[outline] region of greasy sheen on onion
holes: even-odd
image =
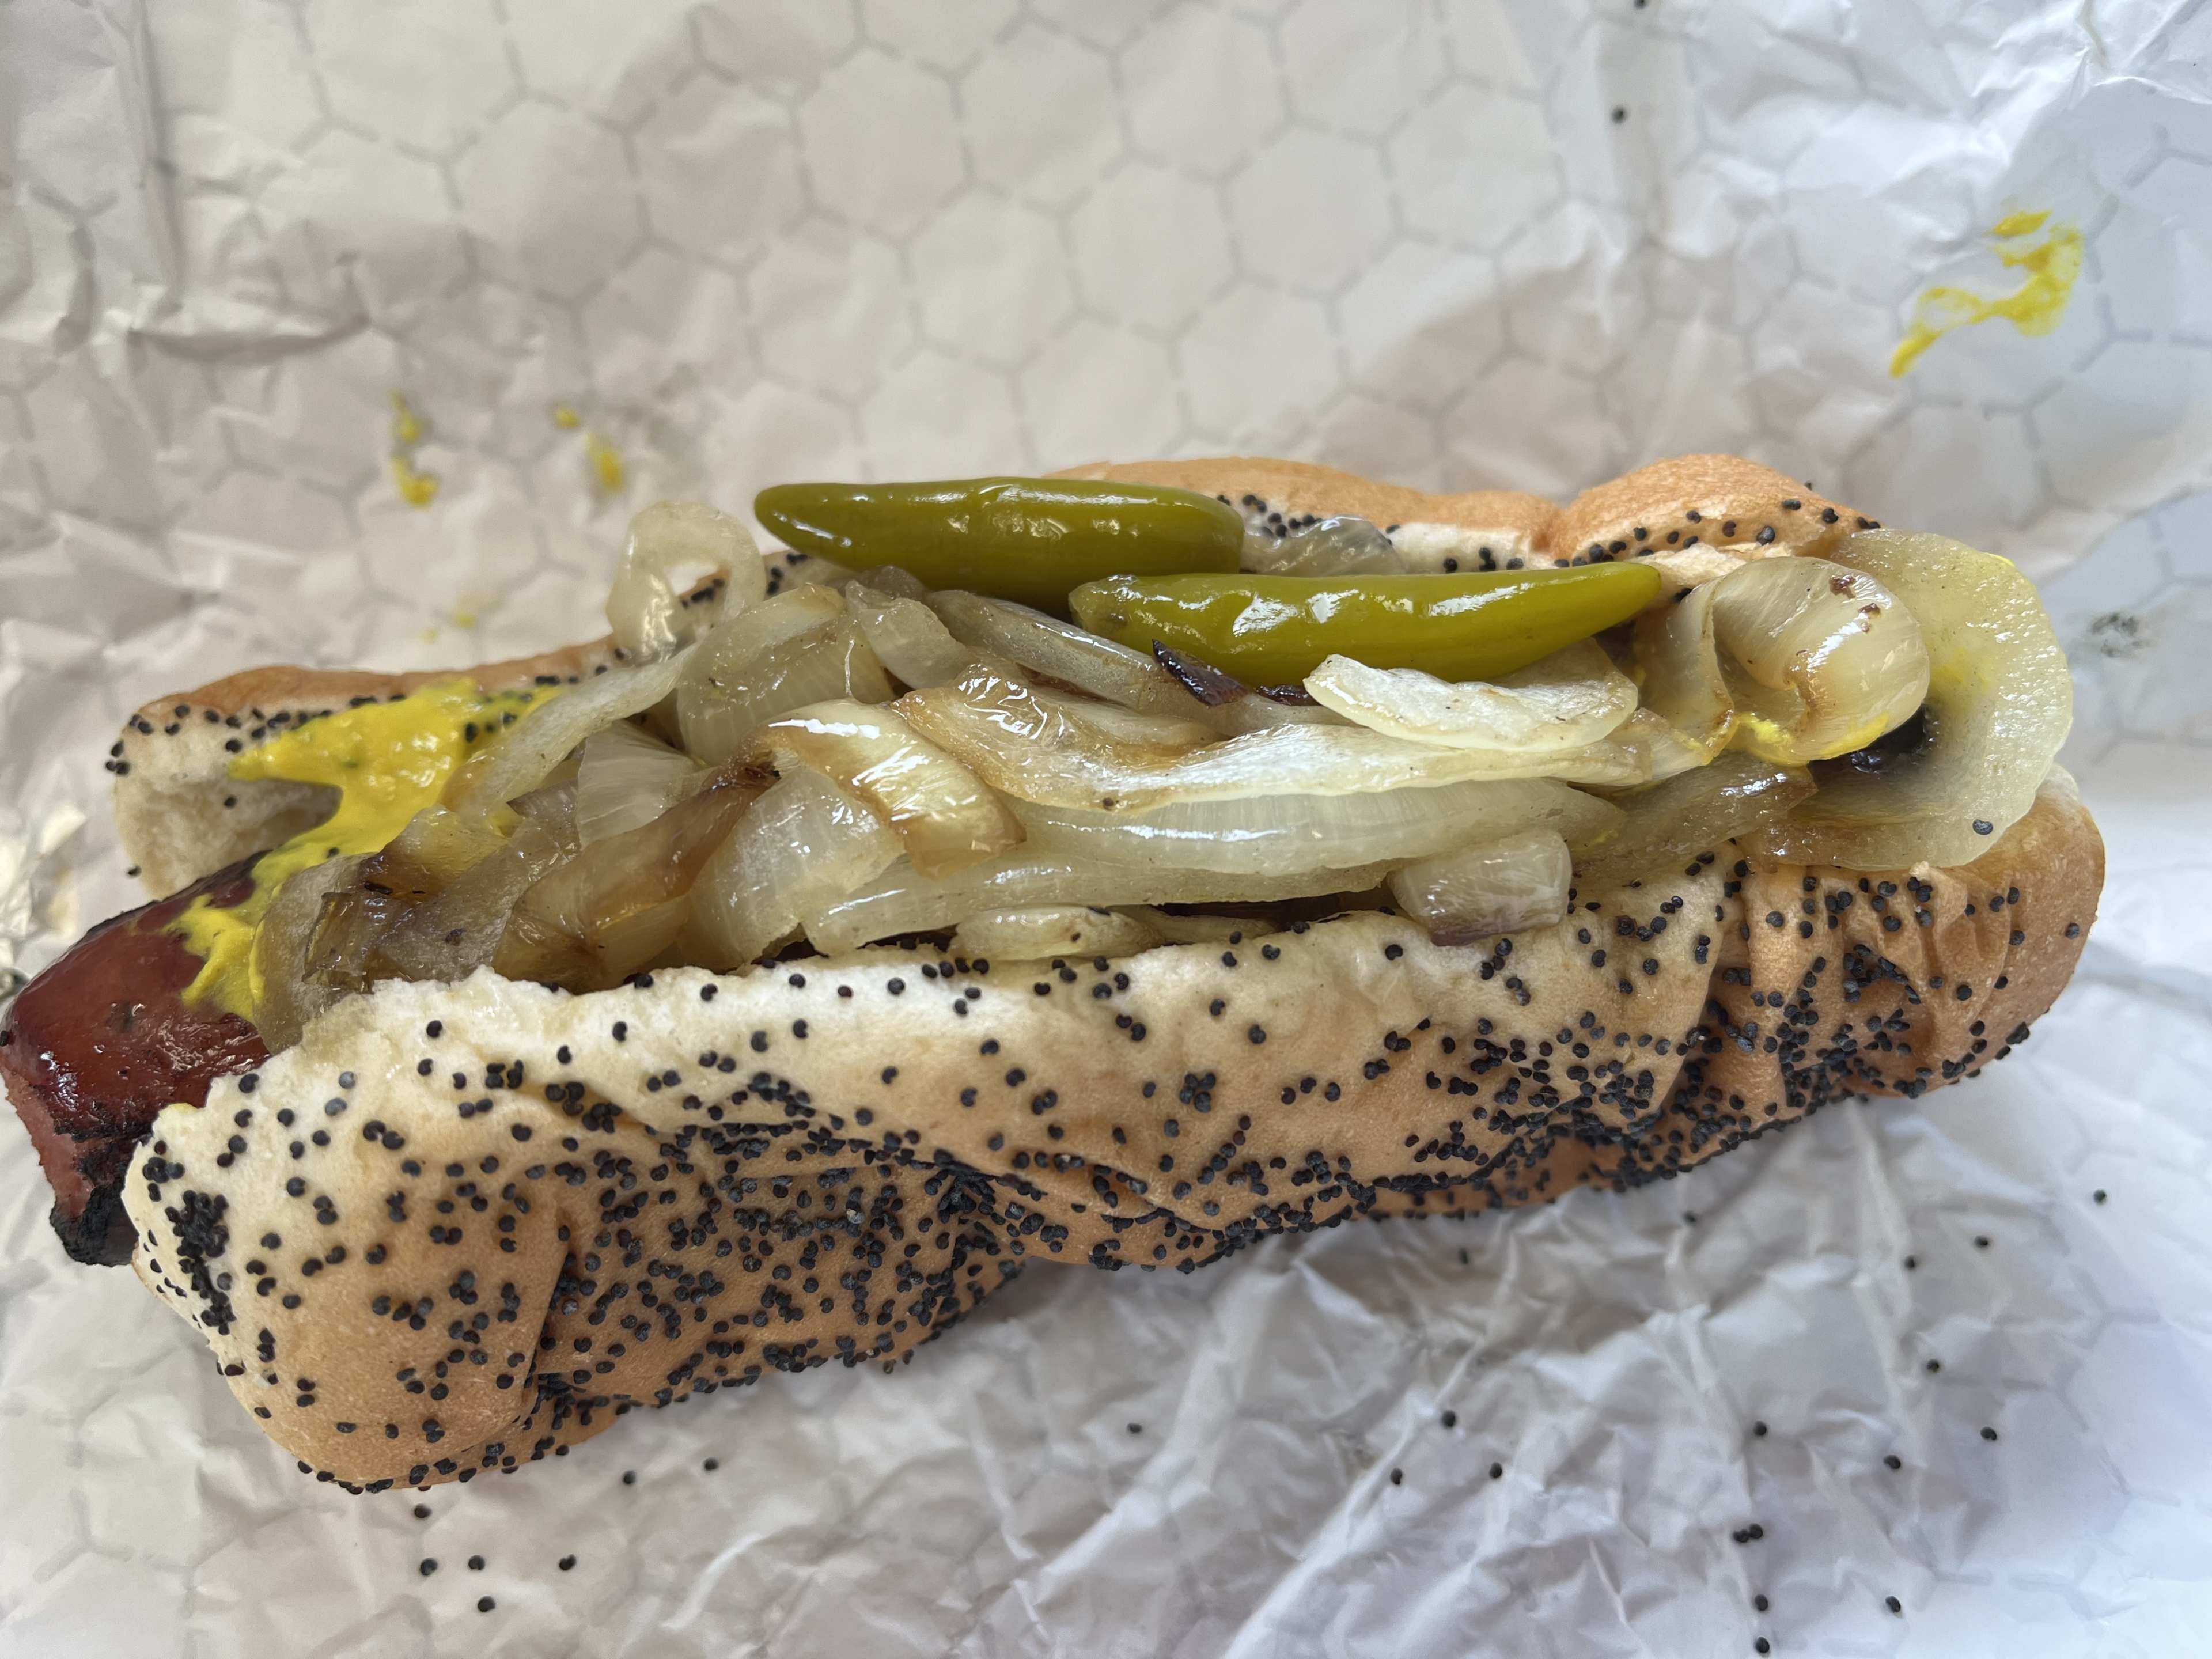
[[[652,709],[674,690],[686,672],[692,647],[652,661],[614,666],[532,707],[498,741],[461,768],[448,789],[447,803],[457,811],[481,816],[542,785],[585,739],[611,724]]]
[[[1649,779],[1649,760],[1609,741],[1540,757],[1415,744],[1350,725],[1281,727],[1191,748],[1179,733],[1186,723],[1163,721],[1143,738],[1047,702],[1026,685],[978,671],[951,684],[909,693],[896,705],[914,726],[1005,794],[1042,805],[1115,811],[1140,811],[1173,804],[1263,795],[1344,795],[1468,781],[1540,777],[1624,787]]]
[[[1319,519],[1277,538],[1265,530],[1248,527],[1241,563],[1243,569],[1260,574],[1309,577],[1404,574],[1404,566],[1389,537],[1376,526],[1364,518],[1345,515]]]
[[[976,864],[936,880],[922,876],[903,860],[842,902],[802,919],[807,936],[818,949],[833,952],[904,934],[933,932],[957,926],[964,918],[986,910],[1066,905],[1101,907],[1256,902],[1364,891],[1374,888],[1389,874],[1389,865],[1375,865],[1282,876],[1237,876],[1157,865],[1132,866],[1042,856],[1024,853]]]
[[[1152,657],[1054,617],[1012,602],[958,591],[932,592],[927,602],[954,638],[978,651],[1000,656],[1024,669],[1122,708],[1179,718],[1194,716],[1190,693]]]
[[[1914,612],[1870,573],[1826,560],[1790,556],[1748,562],[1710,586],[1713,632],[1739,718],[1734,744],[1770,761],[1795,765],[1855,751],[1911,716],[1927,693],[1930,667],[1928,649]]]
[[[702,627],[758,601],[765,592],[767,571],[750,534],[739,521],[702,502],[662,501],[635,514],[607,605],[607,617],[617,647],[633,657],[654,658],[667,655]],[[711,570],[723,584],[712,599],[688,605],[674,576],[681,569]]]
[[[1731,750],[1705,766],[1615,800],[1625,817],[1608,839],[1577,861],[1577,886],[1584,895],[1597,893],[1643,877],[1671,874],[1737,838],[1750,845],[1796,805],[1812,797],[1814,785],[1807,772]]]
[[[798,928],[800,914],[828,907],[872,880],[902,855],[899,837],[872,808],[820,774],[796,766],[753,803],[705,867],[691,894],[691,919],[687,938],[705,965],[728,970],[761,958]]]
[[[1107,812],[1012,801],[1027,834],[1026,846],[1042,856],[1265,876],[1425,857],[1540,828],[1582,845],[1601,840],[1620,822],[1620,809],[1551,779],[1471,781],[1370,793],[1329,796],[1273,795],[1172,803],[1142,812]]]
[[[701,773],[697,764],[682,751],[666,745],[629,721],[619,721],[592,735],[581,746],[573,799],[574,821],[579,841],[586,845],[639,827],[660,815]]]
[[[859,797],[890,823],[916,871],[939,876],[1008,850],[1022,840],[1021,824],[975,773],[920,733],[893,709],[831,700],[762,726],[754,737],[752,752],[784,773],[795,765],[811,767]]]
[[[769,781],[764,776],[727,769],[698,791],[647,825],[586,847],[541,877],[517,900],[491,964],[505,978],[546,982],[580,991],[610,988],[659,957],[675,944],[690,918],[689,893],[702,868]]]
[[[1924,636],[1930,666],[1917,743],[1875,747],[1817,769],[1819,792],[1769,832],[1766,848],[1780,858],[1856,870],[1901,869],[1923,860],[1942,868],[1971,863],[2030,809],[2071,723],[2072,689],[2063,652],[2033,586],[2008,561],[1939,536],[1884,530],[1854,534],[1836,550],[1836,560],[1875,578],[1910,607]]]
[[[1431,857],[1402,867],[1393,873],[1388,885],[1406,915],[1421,923],[1437,944],[1454,946],[1560,921],[1566,914],[1573,864],[1567,842],[1556,830],[1534,830]]]
[[[890,593],[872,584],[854,580],[842,586],[850,616],[873,653],[890,674],[911,689],[935,685],[957,678],[975,660],[976,653],[954,638],[934,611],[919,599]]]
[[[1416,668],[1376,669],[1340,654],[1326,658],[1304,684],[1315,700],[1354,724],[1409,741],[1461,748],[1546,755],[1598,742],[1626,720],[1638,707],[1638,688],[1594,641],[1583,641],[1493,682],[1449,683]]]
[[[1062,905],[979,911],[963,919],[955,930],[950,948],[957,957],[996,962],[1043,960],[1063,957],[1109,957],[1132,955],[1163,942],[1164,936],[1139,915],[1096,907]]]
[[[708,763],[719,763],[744,750],[754,733],[769,720],[817,702],[841,699],[870,703],[890,701],[894,689],[858,629],[842,612],[830,622],[775,641],[741,659],[716,665],[714,672],[689,676],[678,694],[678,717],[687,750]],[[822,594],[842,605],[835,589],[811,588],[780,597],[796,599],[801,593]]]

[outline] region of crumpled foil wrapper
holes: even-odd
[[[21,1128],[0,1131],[0,1654],[79,1654],[1468,1655],[2185,1655],[2212,1640],[2212,998],[2203,815],[2212,784],[2212,8],[2177,0],[787,0],[787,3],[17,0],[0,21],[0,972],[35,971],[87,923],[136,901],[106,812],[106,745],[130,707],[254,662],[458,665],[590,634],[627,514],[665,493],[743,505],[768,481],[1040,469],[1103,457],[1249,451],[1310,457],[1430,487],[1572,489],[1673,452],[1741,450],[1882,517],[1993,546],[2045,580],[2080,679],[2073,764],[2113,854],[2105,908],[2075,985],[2013,1059],[1921,1103],[1839,1107],[1668,1184],[1480,1220],[1349,1226],[1183,1278],[1039,1266],[900,1373],[825,1371],[629,1419],[560,1464],[431,1492],[352,1498],[305,1479],[232,1402],[197,1338],[125,1274],[65,1261]]]

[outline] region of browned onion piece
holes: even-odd
[[[1539,830],[1425,859],[1394,872],[1388,884],[1406,915],[1422,924],[1436,944],[1453,946],[1560,921],[1567,912],[1573,861],[1566,842],[1556,830]]]
[[[668,655],[699,629],[758,601],[765,592],[766,568],[749,532],[738,520],[706,504],[694,501],[660,501],[635,514],[607,605],[608,619],[617,646],[633,657],[655,658]],[[686,567],[711,568],[723,581],[722,590],[712,603],[687,605],[672,574]]]
[[[324,918],[325,898],[352,887],[365,858],[356,855],[333,859],[295,873],[281,885],[254,937],[252,975],[257,994],[254,1024],[272,1054],[296,1044],[306,1024],[352,988],[318,972],[313,948]]]
[[[691,894],[692,921],[688,935],[704,965],[731,969],[758,959],[796,929],[801,912],[829,906],[872,880],[902,855],[899,838],[871,808],[823,775],[796,766],[755,801],[708,863]]]
[[[679,937],[690,915],[688,896],[696,878],[747,807],[765,790],[766,777],[728,770],[653,823],[586,848],[537,880],[518,900],[493,960],[495,971],[510,979],[543,981],[576,990],[607,988],[659,957]]]
[[[1929,690],[1929,659],[1920,623],[1890,589],[1868,572],[1820,558],[1787,557],[1747,562],[1698,592],[1709,595],[1714,640],[1738,716],[1733,744],[1771,761],[1797,765],[1856,750],[1911,716]]]
[[[825,951],[846,951],[884,938],[945,929],[981,911],[1048,905],[1120,906],[1257,902],[1364,890],[1374,887],[1389,874],[1389,865],[1375,865],[1285,876],[1252,877],[1172,868],[1066,860],[1023,854],[969,866],[941,879],[931,880],[902,862],[854,895],[803,921],[809,940]]]
[[[1750,842],[1813,793],[1812,779],[1801,769],[1789,768],[1738,751],[1728,751],[1707,765],[1615,799],[1625,817],[1613,836],[1577,862],[1577,885],[1585,895],[1600,892],[1639,877],[1673,872],[1735,838]]]
[[[754,736],[753,752],[784,771],[794,765],[810,766],[859,796],[890,823],[916,869],[933,877],[1004,852],[1022,840],[1022,827],[975,773],[921,735],[894,710],[849,702],[828,702],[766,725]]]
[[[1905,602],[1920,624],[1931,662],[1921,743],[1893,752],[1885,747],[1818,769],[1819,793],[1773,828],[1765,844],[1778,857],[1856,870],[1905,869],[1923,861],[1942,867],[1963,865],[1979,856],[2031,807],[2071,723],[2072,686],[2062,649],[2033,586],[2009,562],[1938,536],[1876,530],[1851,536],[1836,551],[1837,561],[1866,571]]]
[[[1300,726],[1257,732],[1196,748],[1167,734],[1183,722],[1162,722],[1157,740],[1138,740],[1042,701],[1027,687],[992,673],[971,672],[955,684],[909,693],[896,706],[917,728],[1007,795],[1047,805],[1133,811],[1185,802],[1283,794],[1339,795],[1469,781],[1547,776],[1572,781],[1626,786],[1650,777],[1650,760],[1610,741],[1541,757],[1417,744],[1351,726]]]
[[[772,720],[817,703],[842,699],[869,703],[890,701],[894,690],[879,662],[850,620],[842,617],[773,645],[722,675],[689,681],[679,691],[679,712],[686,749],[697,758],[715,765],[744,751],[757,731]],[[824,589],[805,589],[805,592],[836,592]]]

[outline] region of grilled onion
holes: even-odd
[[[1737,838],[1755,845],[1755,838],[1814,792],[1812,780],[1804,771],[1730,750],[1702,767],[1617,800],[1625,817],[1609,838],[1577,863],[1577,885],[1585,894],[1601,892],[1640,877],[1670,872]]]
[[[1872,574],[1826,560],[1789,556],[1747,563],[1709,586],[1713,634],[1739,717],[1734,744],[1780,764],[1801,764],[1856,750],[1910,717],[1925,698],[1929,679],[1929,653],[1916,615]]]
[[[975,653],[956,640],[934,611],[918,599],[893,594],[868,583],[853,581],[843,587],[850,616],[876,656],[890,674],[911,689],[939,684],[959,677],[975,659]]]
[[[876,878],[902,854],[899,838],[872,809],[825,777],[805,768],[795,767],[752,804],[704,869],[692,892],[690,937],[706,965],[731,969],[757,960],[796,929],[801,910],[824,908]]]
[[[1468,781],[1538,777],[1625,786],[1649,779],[1649,760],[1609,741],[1542,757],[1417,744],[1351,726],[1282,727],[1180,751],[1170,743],[1135,742],[1046,703],[1024,685],[979,671],[951,685],[908,693],[896,705],[914,726],[1006,794],[1041,805],[1135,812],[1171,804],[1266,795],[1343,795]]]
[[[508,979],[540,981],[577,991],[608,988],[657,959],[675,943],[690,916],[688,895],[701,871],[747,808],[766,788],[766,778],[727,770],[650,823],[586,848],[545,874],[520,896],[492,962],[496,971]]]
[[[1718,582],[1708,582],[1644,611],[1634,623],[1634,650],[1644,708],[1667,722],[1698,765],[1727,747],[1736,729],[1737,715],[1727,678],[1721,669],[1713,617],[1713,600]]]
[[[1122,708],[1179,718],[1194,714],[1188,692],[1151,656],[1026,606],[961,591],[932,592],[927,601],[954,638],[979,651],[1000,656],[1026,670]]]
[[[665,745],[630,722],[620,721],[591,736],[580,748],[574,799],[574,821],[579,841],[586,845],[637,828],[659,816],[700,774],[697,765],[683,752]]]
[[[691,647],[653,661],[615,666],[532,708],[496,744],[465,764],[448,789],[448,804],[458,811],[481,816],[544,783],[580,743],[598,731],[653,708],[674,690],[688,668]]]
[[[766,569],[750,534],[739,521],[701,501],[662,501],[641,510],[631,520],[628,541],[607,602],[607,616],[617,647],[635,657],[654,658],[666,655],[702,629],[761,599],[766,590]],[[678,569],[708,567],[721,580],[720,590],[704,601],[690,601],[672,579]]]
[[[1045,906],[982,911],[963,917],[954,932],[951,949],[959,957],[999,962],[1042,960],[1058,957],[1110,957],[1133,954],[1163,942],[1163,935],[1139,915],[1095,907]]]
[[[1305,679],[1305,689],[1318,702],[1358,726],[1417,743],[1545,755],[1597,742],[1626,720],[1638,707],[1638,689],[1594,641],[1583,641],[1493,683],[1450,683],[1417,669],[1376,669],[1343,655],[1330,655]]]
[[[888,678],[855,627],[842,617],[769,647],[726,674],[689,681],[679,693],[679,714],[690,752],[715,764],[741,752],[761,726],[794,710],[835,699],[869,703],[888,702],[894,694]]]
[[[1261,902],[1373,889],[1389,872],[1387,864],[1269,877],[1237,876],[1163,866],[1112,865],[1025,854],[969,866],[947,877],[932,880],[902,862],[853,896],[802,920],[807,936],[817,948],[834,952],[898,935],[939,931],[981,911],[1050,905],[1115,906]]]
[[[1540,828],[1580,844],[1597,842],[1620,823],[1620,812],[1603,801],[1550,780],[1475,781],[1334,797],[1275,795],[1173,803],[1143,812],[1108,812],[1011,802],[1027,834],[1026,845],[1041,856],[1124,864],[1152,864],[1259,877],[1427,856]]]
[[[364,858],[357,855],[333,859],[294,873],[279,889],[254,936],[252,974],[257,993],[253,1024],[272,1054],[295,1044],[305,1025],[324,1009],[356,987],[320,972],[313,947],[324,919],[325,898],[353,886]]]
[[[2072,687],[2062,650],[2033,585],[2008,561],[1935,535],[1875,530],[1852,536],[1836,550],[1838,560],[1875,578],[1909,605],[1925,637],[1929,662],[1927,700],[1917,730],[1816,769],[1820,792],[1771,830],[1765,846],[1779,858],[1859,870],[1903,869],[1923,861],[1942,868],[1972,862],[2029,810],[2071,723]]]
[[[821,703],[768,725],[754,735],[753,753],[770,760],[780,773],[799,764],[814,768],[870,805],[890,823],[916,870],[935,877],[1006,851],[1022,840],[1022,826],[971,769],[917,732],[897,712],[847,701]]]
[[[1538,830],[1424,860],[1394,872],[1388,884],[1406,915],[1422,924],[1436,944],[1453,946],[1559,921],[1567,913],[1572,866],[1567,842],[1555,830]]]
[[[435,895],[417,904],[379,938],[376,947],[402,975],[414,981],[456,981],[494,959],[514,908],[524,892],[576,850],[574,843],[562,840],[538,823],[524,822],[497,851],[478,862]]]

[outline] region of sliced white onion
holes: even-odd
[[[647,825],[586,847],[540,877],[516,902],[492,963],[503,977],[552,983],[574,990],[605,988],[656,960],[674,945],[690,919],[689,894],[699,873],[768,781],[741,772],[726,771]]]
[[[353,886],[365,858],[353,855],[331,859],[295,873],[280,886],[254,935],[252,974],[256,992],[254,1026],[270,1053],[277,1053],[296,1043],[306,1024],[354,987],[317,972],[314,948],[326,897]]]
[[[525,822],[497,852],[480,861],[441,892],[416,906],[379,939],[379,948],[405,977],[416,981],[457,981],[494,959],[513,909],[525,891],[577,849],[537,823]]]
[[[1585,640],[1494,682],[1447,682],[1418,669],[1375,669],[1341,654],[1327,657],[1304,683],[1309,695],[1354,724],[1410,741],[1464,748],[1550,753],[1595,743],[1626,720],[1638,705],[1638,689],[1595,642]]]
[[[1163,942],[1163,935],[1139,915],[1090,906],[1043,906],[978,912],[963,918],[956,927],[950,948],[958,957],[996,962],[1043,960],[1059,957],[1111,957],[1132,955]]]
[[[1836,550],[1837,561],[1868,573],[1905,603],[1920,625],[1930,659],[1923,743],[1893,752],[1875,750],[1819,768],[1819,792],[1770,834],[1768,849],[1783,859],[1866,871],[1908,869],[1921,862],[1948,868],[1972,862],[2029,810],[2071,723],[2072,689],[2063,652],[2033,586],[2009,562],[1937,536],[1877,530],[1852,536]]]
[[[607,604],[607,616],[617,646],[635,657],[654,658],[667,655],[700,629],[759,600],[766,590],[766,569],[750,533],[739,521],[702,502],[664,501],[644,508],[633,518],[627,543]],[[674,575],[682,569],[711,569],[723,582],[718,596],[689,606]]]
[[[1048,905],[1116,906],[1261,902],[1372,889],[1389,874],[1389,865],[1375,865],[1285,876],[1243,877],[1159,866],[1146,866],[1066,860],[1024,854],[974,865],[939,880],[923,877],[902,861],[856,894],[802,921],[808,938],[819,948],[832,952],[903,934],[939,931],[981,911]]]
[[[781,596],[761,608],[762,614],[787,600],[836,606],[832,620],[789,635],[771,629],[765,647],[748,651],[751,640],[736,641],[702,672],[695,669],[678,691],[678,714],[686,750],[700,759],[715,765],[742,751],[760,725],[810,704],[840,698],[874,703],[890,700],[893,690],[877,658],[842,611],[843,600],[835,589],[811,588]],[[716,641],[702,642],[701,653],[718,651]],[[787,623],[805,613],[795,611],[782,620]]]
[[[580,750],[574,800],[574,823],[580,842],[586,845],[638,828],[656,817],[678,798],[699,771],[695,761],[626,721],[617,723],[587,738]]]
[[[1010,801],[1027,835],[1026,846],[1042,856],[1263,876],[1423,857],[1540,828],[1582,844],[1600,841],[1621,821],[1618,808],[1550,779],[1473,781],[1370,793],[1329,796],[1263,796],[1172,803],[1142,812],[1104,812]]]
[[[876,878],[902,855],[900,839],[870,807],[816,771],[796,766],[750,806],[705,868],[692,892],[691,935],[706,965],[729,969],[756,961],[797,928],[800,911],[825,908]]]
[[[935,611],[917,598],[897,596],[855,580],[844,586],[850,616],[873,652],[890,674],[912,689],[938,684],[958,678],[976,660],[976,653],[954,638]]]
[[[1231,943],[1242,939],[1262,937],[1273,930],[1269,924],[1248,918],[1229,915],[1170,912],[1150,906],[1136,905],[1122,907],[1119,912],[1145,922],[1165,944]]]
[[[1747,562],[1710,586],[1713,635],[1739,714],[1735,745],[1779,763],[1799,764],[1857,750],[1911,716],[1928,694],[1929,653],[1914,612],[1870,573],[1826,560],[1791,556]]]
[[[1179,718],[1194,717],[1191,695],[1152,656],[1024,606],[962,591],[931,593],[928,602],[954,638],[979,651],[995,653],[1031,672],[1122,708]]]
[[[481,815],[543,784],[578,745],[597,731],[652,708],[673,691],[689,666],[690,647],[669,657],[612,667],[534,706],[490,748],[462,769],[452,787],[449,803],[456,811]]]
[[[1634,623],[1634,648],[1645,709],[1666,721],[1700,764],[1727,746],[1736,729],[1737,714],[1726,677],[1722,672],[1714,627],[1713,601],[1718,583],[1711,581],[1645,611]]]
[[[1741,839],[1751,844],[1795,805],[1813,795],[1813,781],[1806,773],[1732,750],[1706,765],[1617,800],[1625,816],[1611,837],[1577,861],[1577,885],[1585,895],[1607,890],[1636,878],[1675,873],[1705,854],[1719,852],[1726,842]]]
[[[1609,741],[1542,757],[1418,744],[1352,726],[1299,726],[1255,733],[1176,753],[1155,744],[1134,743],[1042,701],[1028,686],[979,672],[955,684],[909,693],[896,705],[914,726],[1005,794],[1042,805],[1136,812],[1170,804],[1266,795],[1344,795],[1489,778],[1553,777],[1563,781],[1626,786],[1649,779],[1649,759]]]
[[[1393,873],[1388,884],[1406,915],[1422,924],[1437,945],[1455,945],[1559,922],[1567,912],[1573,861],[1566,842],[1557,832],[1540,830],[1452,852],[1404,866]]]
[[[766,725],[753,736],[753,752],[770,759],[780,773],[796,764],[811,767],[857,795],[889,821],[916,870],[934,877],[1004,852],[1019,843],[1023,833],[1019,822],[974,772],[922,736],[894,710],[840,700],[823,702]]]

